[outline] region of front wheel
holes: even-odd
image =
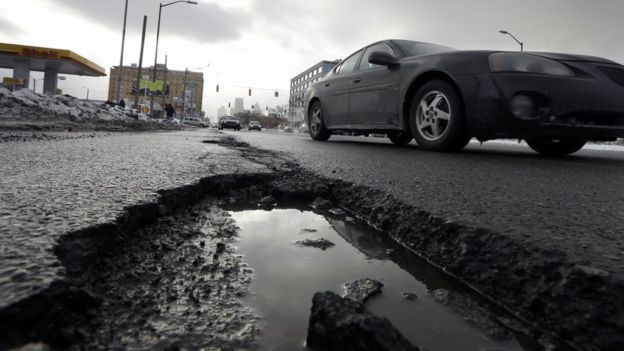
[[[324,141],[328,140],[331,135],[330,131],[326,129],[324,122],[323,114],[321,105],[320,101],[315,101],[310,109],[308,113],[308,117],[309,133],[313,140]]]
[[[460,151],[466,146],[470,139],[470,135],[466,123],[462,101],[456,89],[444,81],[434,80],[423,85],[417,92],[414,97],[410,112],[410,125],[413,135],[420,147],[424,149],[436,151]]]
[[[586,140],[568,139],[526,139],[527,144],[535,151],[543,155],[553,157],[559,157],[574,153],[582,148],[586,144]]]

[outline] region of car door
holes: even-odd
[[[355,68],[363,51],[362,49],[347,58],[335,68],[332,74],[332,78],[321,82],[323,84],[325,104],[323,102],[323,110],[326,127],[345,126],[350,124],[349,115],[349,96],[353,83],[353,76]]]
[[[387,52],[396,57],[398,56],[390,46],[384,43],[378,43],[366,48],[364,53],[357,69],[352,77],[352,86],[349,104],[350,116],[349,118],[352,124],[360,126],[398,126],[399,108],[398,98],[399,76],[399,70],[391,67],[376,65],[368,62],[368,58],[372,52],[378,51]]]

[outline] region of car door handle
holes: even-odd
[[[355,79],[351,82],[354,83],[360,83],[361,81],[361,79],[359,78]]]

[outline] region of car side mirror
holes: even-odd
[[[370,54],[368,59],[369,63],[386,66],[391,66],[398,65],[399,63],[398,59],[393,56],[387,52],[379,51],[375,51]]]

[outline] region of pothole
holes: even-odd
[[[533,330],[516,321],[513,316],[489,304],[459,282],[417,257],[413,252],[398,244],[385,232],[376,230],[355,218],[333,198],[332,182],[310,180],[310,174],[288,173],[219,176],[203,180],[196,185],[162,192],[159,203],[136,206],[116,223],[66,235],[55,251],[67,273],[64,282],[22,304],[0,312],[0,350],[33,342],[44,342],[58,349],[219,349],[304,350],[313,297],[318,292],[331,291],[343,295],[345,283],[365,278],[382,282],[382,292],[368,300],[362,309],[375,316],[387,318],[409,341],[425,350],[541,350]],[[389,222],[377,208],[370,208],[366,213],[383,224]]]
[[[375,315],[387,318],[413,344],[428,350],[534,350],[534,345],[521,345],[512,332],[501,325],[500,321],[463,287],[386,236],[360,221],[347,216],[333,215],[328,211],[323,215],[300,206],[299,208],[284,208],[269,210],[233,210],[229,212],[240,229],[237,248],[254,272],[248,295],[242,299],[243,303],[255,309],[261,317],[261,333],[258,341],[262,350],[304,350],[312,297],[316,292],[329,291],[344,294],[346,284],[357,279],[368,278],[383,283],[382,292],[369,299],[364,307]],[[300,245],[301,241],[325,239],[335,245],[325,249]]]

